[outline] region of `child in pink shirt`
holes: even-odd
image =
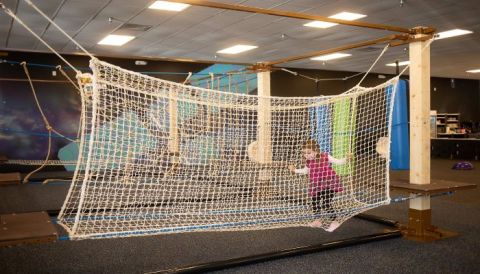
[[[308,140],[303,147],[303,152],[306,159],[306,164],[304,168],[300,169],[296,169],[293,165],[288,167],[291,171],[297,174],[309,174],[309,182],[308,193],[311,198],[311,204],[315,215],[320,215],[322,210],[326,211],[331,221],[330,225],[326,230],[330,232],[338,228],[340,224],[335,219],[334,211],[331,204],[332,199],[336,193],[343,191],[343,187],[340,181],[340,178],[330,164],[345,164],[349,157],[342,159],[337,159],[327,153],[321,151],[318,143],[314,140]],[[316,220],[309,225],[313,227],[322,227],[322,223],[320,220]]]

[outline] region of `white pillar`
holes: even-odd
[[[257,72],[258,88],[258,110],[257,114],[258,124],[257,138],[258,150],[258,159],[260,163],[270,163],[272,160],[271,135],[271,107],[270,100],[269,96],[271,96],[270,82],[270,71],[263,71],[258,73]]]
[[[257,121],[258,125],[257,132],[257,158],[260,164],[267,164],[272,162],[271,131],[271,106],[270,97],[271,93],[270,84],[270,71],[263,71],[258,73],[257,72],[258,90],[258,98]],[[259,195],[269,195],[269,182],[271,178],[271,169],[267,167],[259,169],[259,181],[262,182],[258,192]]]
[[[411,42],[409,47],[410,61],[410,90],[409,94],[410,104],[410,183],[415,184],[429,184],[430,182],[430,83],[430,46],[428,46],[428,41]],[[423,210],[430,209],[430,197],[426,196],[410,200],[410,209]]]

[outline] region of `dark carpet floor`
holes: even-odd
[[[190,233],[143,237],[112,239],[73,241],[63,241],[55,243],[0,248],[0,273],[142,273],[167,269],[187,265],[251,255],[357,236],[381,232],[384,227],[373,223],[356,219],[348,221],[332,234],[317,229],[305,228],[295,228],[240,232],[216,232]],[[460,236],[432,243],[424,244],[408,241],[400,238],[322,252],[218,271],[218,273],[429,273],[480,273],[480,189],[475,189],[433,199],[432,204],[434,224],[460,233]],[[45,186],[32,184],[23,186],[10,186],[0,188],[0,213],[23,212],[56,209],[60,208],[69,186],[58,184]],[[454,161],[433,159],[432,164],[432,178],[452,180],[479,184],[480,178],[480,162],[473,162],[478,168],[472,171],[455,171],[450,169]],[[386,206],[372,210],[368,213],[386,217],[405,222],[407,217],[408,202]],[[392,172],[392,178],[408,178],[408,172]],[[392,197],[400,194],[392,192]]]

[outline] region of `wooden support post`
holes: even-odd
[[[270,98],[271,94],[270,83],[270,71],[262,71],[257,73],[258,87],[258,103],[257,118],[258,122],[257,137],[258,152],[257,158],[260,164],[267,164],[272,162],[271,131],[271,105]],[[259,180],[263,182],[260,191],[261,193],[267,192],[268,186],[271,175],[268,168],[260,170]]]
[[[410,91],[409,95],[410,103],[410,184],[430,184],[430,140],[429,123],[430,101],[430,49],[424,41],[410,43],[409,53],[410,55]],[[421,197],[410,200],[408,231],[411,236],[415,236],[422,237],[425,233],[427,227],[431,226],[430,196],[426,195]]]
[[[169,92],[169,137],[170,135],[169,142],[169,149],[170,153],[174,154],[178,154],[179,150],[179,133],[177,125],[178,108],[177,99],[176,101],[177,96],[176,92],[178,92],[173,88],[171,88]]]
[[[430,130],[429,126],[430,100],[430,48],[424,40],[419,42],[414,42],[410,44],[410,132],[410,182],[413,184],[430,184]],[[420,210],[429,206],[425,204],[422,205],[418,204]],[[414,200],[413,205],[419,202]]]
[[[409,47],[410,61],[410,95],[409,93],[410,104],[410,183],[419,185],[430,184],[430,130],[429,126],[430,114],[430,47],[427,41],[418,41],[410,43]],[[410,200],[409,217],[409,222],[406,231],[407,238],[422,241],[429,241],[445,237],[446,233],[442,232],[431,225],[430,194],[415,198]],[[424,35],[416,35],[417,39]]]
[[[258,105],[258,148],[258,158],[261,163],[270,163],[272,159],[271,142],[271,111],[270,100],[269,96],[271,95],[270,84],[270,71],[264,71],[257,74],[258,80],[258,94],[259,98]]]

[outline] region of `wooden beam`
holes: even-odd
[[[12,246],[16,245],[55,242],[58,237],[58,233],[49,216],[46,212],[31,212],[33,213],[7,214],[0,215],[0,247]]]
[[[15,172],[11,173],[0,173],[0,186],[4,185],[19,184],[21,181],[21,174],[18,172]]]
[[[434,180],[432,179],[430,184],[412,184],[407,180],[390,180],[390,188],[401,191],[406,191],[412,193],[429,195],[447,192],[453,192],[461,190],[469,190],[477,188],[477,185],[472,183],[467,183],[451,181],[441,180]]]
[[[358,27],[377,29],[405,33],[413,33],[411,29],[401,27],[379,24],[355,21],[350,21],[320,16],[294,12],[280,10],[266,9],[247,6],[221,3],[209,1],[197,0],[170,0],[170,2],[184,3],[187,4],[212,8],[216,8],[228,10],[233,10],[237,11],[278,16],[292,18],[309,20],[316,21],[321,21],[346,25]]]
[[[364,41],[348,45],[346,45],[329,49],[312,52],[306,54],[290,57],[280,59],[273,61],[267,62],[264,64],[271,66],[289,62],[300,60],[317,56],[329,54],[342,51],[373,45],[383,43],[389,42],[395,40],[407,40],[409,37],[409,35],[390,35],[371,40]]]
[[[422,41],[426,41],[434,38],[434,35],[432,34],[427,34],[429,35],[424,35],[420,37],[415,38],[415,36],[413,35],[409,36],[411,37],[405,40],[397,40],[390,42],[390,47],[403,46],[401,45],[409,44],[415,42]]]

